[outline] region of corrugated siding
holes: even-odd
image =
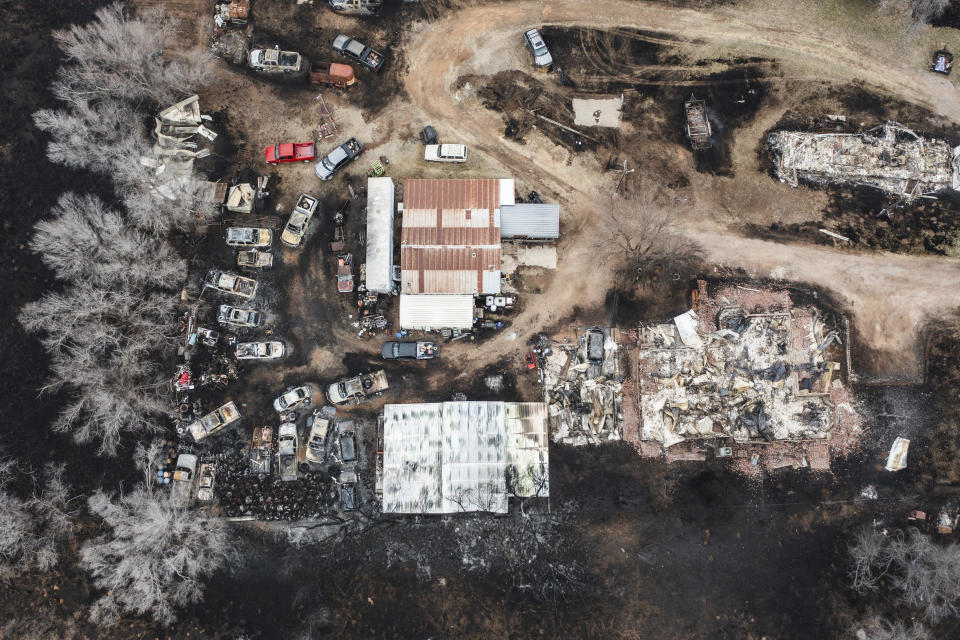
[[[413,295],[401,294],[399,308],[399,324],[401,329],[422,330],[430,330],[448,328],[470,329],[473,323],[474,299],[472,295]]]
[[[526,237],[536,239],[555,239],[559,237],[559,205],[555,204],[522,203],[514,205],[506,205],[501,208],[500,215],[501,227],[501,238],[509,238]]]

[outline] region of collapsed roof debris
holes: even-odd
[[[675,318],[672,323],[641,327],[639,331],[638,359],[640,442],[635,443],[644,455],[666,454],[668,459],[704,459],[706,450],[715,449],[718,456],[748,457],[749,447],[720,453],[721,449],[743,445],[767,445],[765,465],[769,468],[787,466],[829,468],[829,447],[842,447],[859,424],[850,393],[839,377],[846,351],[842,319],[823,314],[813,306],[794,306],[788,291],[759,290],[725,285],[711,298],[701,280],[697,308]],[[794,447],[795,443],[819,442],[823,445]],[[756,450],[750,461],[755,467],[758,463]]]
[[[176,200],[178,192],[195,193],[203,189],[203,185],[193,179],[193,160],[211,155],[209,149],[200,148],[200,142],[196,135],[213,142],[218,134],[204,126],[203,122],[212,120],[210,116],[200,114],[198,95],[193,95],[161,111],[155,119],[155,127],[156,141],[152,148],[152,155],[143,155],[140,159],[141,164],[154,170],[154,177],[151,189],[168,200]]]
[[[770,134],[767,139],[767,149],[771,152],[778,177],[795,188],[801,180],[817,184],[840,183],[873,187],[895,196],[903,198],[906,202],[944,190],[960,188],[960,147],[952,147],[944,140],[924,139],[908,128],[895,122],[887,123],[857,134],[781,131]]]
[[[580,335],[576,343],[569,345],[560,344],[543,351],[544,400],[549,403],[550,431],[555,442],[574,445],[595,444],[622,438],[622,415],[620,351],[615,338],[616,330],[592,328]]]

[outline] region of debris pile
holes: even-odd
[[[829,467],[829,446],[841,446],[857,423],[851,395],[839,379],[844,359],[843,320],[808,306],[794,306],[788,291],[766,291],[726,285],[709,298],[704,281],[700,283],[697,308],[674,318],[674,322],[639,328],[638,365],[640,423],[638,447],[644,455],[665,455],[669,459],[703,459],[710,449],[719,457],[743,457],[756,467],[762,456],[768,469],[789,466],[822,469]]]
[[[334,512],[338,502],[338,493],[335,485],[326,474],[309,472],[301,473],[297,480],[284,482],[276,475],[259,474],[252,470],[248,456],[242,449],[216,455],[217,473],[216,494],[223,514],[228,517],[248,517],[259,520],[296,520],[320,516]]]
[[[817,184],[838,183],[873,187],[909,202],[921,196],[928,197],[942,190],[960,188],[960,147],[953,147],[946,141],[924,139],[908,128],[895,122],[889,122],[861,133],[817,133],[782,131],[770,134],[767,139],[767,147],[772,156],[777,177],[795,187],[802,181]]]
[[[581,334],[573,345],[557,345],[553,348],[541,350],[543,374],[544,401],[548,403],[550,431],[554,441],[578,446],[622,439],[622,416],[620,351],[612,329],[592,328]]]

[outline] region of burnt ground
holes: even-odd
[[[877,250],[956,256],[960,240],[960,199],[953,193],[939,194],[937,200],[920,200],[907,205],[898,203],[896,198],[870,187],[831,185],[824,187],[807,185],[811,188],[822,188],[829,194],[829,203],[822,211],[821,220],[798,224],[773,224],[765,228],[750,227],[749,232],[785,240],[801,238],[806,241],[823,244],[834,242],[817,231],[823,226],[849,238],[852,246]],[[827,87],[785,112],[780,120],[765,134],[778,130],[811,130],[821,128],[824,114],[845,114],[849,123],[838,130],[853,132],[892,120],[908,126],[924,137],[944,139],[953,144],[960,142],[960,126],[946,121],[917,106],[878,92],[860,83],[842,87]],[[757,144],[760,165],[773,175],[761,141]]]
[[[879,516],[896,523],[934,483],[957,483],[953,399],[958,392],[955,331],[931,342],[930,383],[924,388],[870,387],[860,391],[880,429],[862,452],[837,463],[832,478],[792,470],[750,482],[719,464],[640,464],[634,452],[621,446],[552,449],[553,510],[570,514],[560,528],[560,559],[580,566],[583,588],[575,597],[553,601],[532,597],[500,563],[486,572],[464,571],[457,527],[479,539],[486,517],[384,520],[339,545],[291,549],[267,537],[237,536],[247,562],[230,573],[213,577],[204,602],[185,611],[176,627],[165,631],[143,620],[130,619],[108,632],[85,623],[84,609],[96,595],[70,555],[59,570],[1,586],[3,619],[30,615],[45,626],[39,637],[191,638],[286,637],[313,622],[314,637],[616,637],[638,628],[649,638],[836,638],[853,618],[879,605],[849,596],[845,586],[845,535],[854,525]],[[88,19],[94,3],[60,13],[9,3],[10,14],[31,23],[7,22],[3,46],[26,47],[47,65],[7,70],[1,90],[22,126],[6,129],[1,177],[5,189],[3,253],[8,299],[4,354],[18,393],[4,395],[5,437],[17,443],[17,455],[34,465],[49,459],[68,461],[70,475],[84,492],[98,485],[116,487],[124,465],[106,463],[43,428],[56,408],[55,402],[37,403],[32,392],[44,378],[40,346],[20,334],[13,311],[51,285],[50,275],[22,245],[28,229],[63,191],[80,186],[110,195],[107,183],[10,151],[39,147],[28,113],[51,102],[44,90],[57,63],[46,34],[50,27]],[[332,232],[329,217],[347,191],[342,176],[326,191],[314,229],[299,252],[278,252],[278,265],[263,276],[264,293],[256,302],[277,314],[276,332],[293,350],[281,368],[264,363],[241,366],[241,380],[207,399],[248,398],[242,431],[275,418],[268,402],[288,384],[331,381],[335,375],[383,365],[375,355],[380,340],[341,342],[351,329],[352,297],[335,293],[333,258],[325,248]],[[750,122],[752,110],[769,95],[757,77],[768,65],[762,61],[735,61],[712,85],[624,83],[623,91],[635,90],[626,115],[642,123],[627,141],[610,139],[620,157],[642,140],[663,137],[675,148],[687,149],[676,125],[691,86],[711,103],[718,121],[732,128]],[[528,376],[511,357],[464,377],[461,363],[441,359],[437,363],[387,364],[393,390],[381,400],[348,412],[367,419],[384,400],[444,400],[459,392],[474,398],[531,398],[536,391]],[[257,17],[264,38],[317,56],[339,28],[326,23],[344,19],[291,3],[267,3]],[[597,323],[667,317],[686,308],[687,283],[658,292],[624,287],[609,293],[603,310],[574,309],[569,320]],[[895,476],[878,470],[890,438],[912,427],[920,462]],[[224,247],[220,227],[188,246],[197,278],[207,267],[233,265],[233,252]],[[388,23],[351,19],[352,33],[375,47],[391,42]],[[696,170],[720,174],[731,169],[722,141]],[[389,103],[379,90],[364,88],[363,107],[376,114]],[[522,74],[505,79],[527,91],[557,80]],[[672,65],[677,61],[634,42],[636,59]],[[290,202],[295,195],[277,170],[271,202]],[[355,201],[347,215],[348,230],[358,235],[363,217]],[[256,142],[222,137],[223,154],[243,145],[258,153]],[[880,500],[861,503],[858,493],[868,482],[879,486]],[[493,392],[482,380],[488,375],[503,375],[503,392]],[[661,173],[672,181],[690,180],[667,161]],[[374,443],[368,428],[361,433],[367,460],[373,459]],[[960,630],[951,622],[936,629],[936,637],[954,637]],[[230,112],[217,113],[217,131],[230,130]],[[590,90],[615,92],[617,84],[597,82]],[[310,95],[310,88],[290,86],[290,97]],[[575,81],[576,59],[560,61]],[[519,514],[494,521],[509,529]],[[565,101],[547,97],[552,108],[565,108]],[[211,303],[237,302],[209,294]],[[28,638],[26,629],[2,632]],[[88,526],[80,538],[99,533]],[[534,514],[545,506],[527,505]]]

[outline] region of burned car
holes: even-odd
[[[238,360],[257,359],[276,359],[282,357],[285,351],[283,343],[279,341],[268,341],[264,342],[256,342],[238,343],[236,346],[236,356]]]
[[[255,280],[215,269],[211,269],[208,273],[204,285],[231,294],[246,298],[253,298],[256,292],[258,284]]]
[[[252,309],[234,307],[229,305],[221,305],[218,311],[218,315],[217,319],[220,324],[242,327],[260,327],[264,325],[266,320],[266,315],[262,312]]]
[[[308,386],[305,385],[292,388],[279,397],[275,399],[273,405],[275,410],[280,413],[293,409],[305,403],[309,404],[312,397],[312,389]]]
[[[238,252],[237,261],[238,266],[250,268],[262,268],[271,267],[273,263],[273,254],[271,253],[251,249]]]
[[[200,419],[188,425],[187,429],[193,437],[195,441],[199,441],[208,436],[221,430],[227,426],[240,419],[241,415],[235,403],[230,401]]]
[[[299,246],[305,234],[310,221],[316,210],[318,205],[318,199],[306,193],[301,193],[298,198],[294,209],[281,235],[281,241],[286,245],[293,247]]]

